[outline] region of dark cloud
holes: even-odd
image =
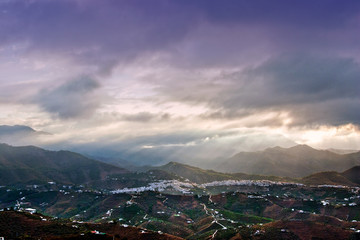
[[[268,23],[289,24],[298,26],[306,26],[307,28],[330,27],[337,26],[341,27],[346,23],[350,16],[356,15],[360,9],[360,4],[356,1],[322,0],[314,2],[312,1],[293,1],[281,0],[269,1],[265,0],[247,1],[230,0],[225,2],[226,3],[214,0],[202,0],[198,1],[189,1],[187,2],[200,8],[210,21],[219,22],[224,22],[229,23],[233,22],[256,23]]]
[[[244,60],[249,54],[256,55],[258,51],[263,54],[271,54],[272,50],[287,51],[296,49],[307,50],[325,49],[333,51],[359,46],[359,27],[353,20],[359,16],[360,6],[359,1],[287,1],[283,0],[271,1],[181,1],[160,0],[148,2],[135,0],[115,1],[111,0],[95,1],[48,1],[44,0],[34,1],[13,1],[0,2],[0,45],[25,43],[29,53],[63,55],[75,59],[80,63],[96,65],[100,74],[107,74],[120,62],[126,62],[144,54],[159,52],[172,53],[171,61],[176,64],[189,66],[237,63],[238,58]],[[209,30],[203,29],[203,24],[211,26]],[[181,45],[185,41],[185,46]],[[343,38],[339,39],[340,34]]]
[[[178,4],[165,1],[150,3],[135,1],[88,1],[84,2],[67,0],[63,1],[38,1],[13,1],[0,3],[0,11],[2,9],[0,29],[1,34],[0,45],[26,42],[28,52],[33,53],[62,55],[76,59],[79,63],[92,64],[99,67],[100,73],[106,73],[119,62],[128,61],[143,53],[165,49],[168,45],[181,40],[193,24],[193,17],[189,17],[187,12],[180,11],[176,8]]]
[[[220,101],[225,109],[254,109],[259,111],[266,110],[272,110],[289,112],[294,119],[294,124],[322,124],[337,125],[347,123],[354,123],[359,124],[360,120],[358,112],[360,112],[360,81],[360,65],[351,59],[337,58],[322,58],[306,56],[286,56],[269,60],[262,65],[254,69],[238,74],[234,81],[234,88],[227,90],[222,94],[226,96]]]
[[[231,77],[236,88],[226,92],[231,96],[224,100],[225,107],[233,107],[234,104],[243,108],[261,107],[283,106],[296,104],[315,103],[341,98],[358,98],[360,71],[360,65],[351,59],[337,58],[322,58],[307,56],[284,56],[269,60],[260,66],[253,69],[242,72],[236,73]]]
[[[167,94],[168,98],[172,100],[186,102],[192,105],[205,104],[212,110],[200,116],[205,118],[226,119],[232,120],[274,112],[272,118],[266,119],[256,118],[251,125],[255,124],[270,126],[283,124],[282,118],[286,112],[292,119],[292,125],[340,125],[349,123],[360,124],[360,65],[352,59],[333,57],[321,57],[293,54],[270,59],[259,66],[231,73],[221,74],[213,79],[207,87],[199,82],[182,82],[181,86],[165,85],[158,90],[163,94]],[[199,87],[199,92],[190,90]]]
[[[90,77],[83,76],[73,80],[67,82],[55,88],[51,89],[42,89],[36,97],[34,101],[36,103],[42,108],[46,111],[55,116],[61,118],[75,118],[79,117],[88,116],[92,114],[101,104],[102,100],[100,96],[96,91],[100,88],[100,84],[97,81]]]

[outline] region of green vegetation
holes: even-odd
[[[267,223],[273,221],[273,220],[269,218],[261,217],[253,215],[247,215],[231,211],[227,210],[219,210],[219,211],[225,218],[233,220],[238,222],[242,224],[248,224]]]
[[[184,213],[191,218],[191,219],[196,220],[204,216],[204,211],[203,209],[199,209],[195,208],[193,209],[187,209],[183,210]]]

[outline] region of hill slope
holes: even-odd
[[[61,183],[74,184],[81,184],[104,179],[108,174],[123,173],[127,172],[127,170],[90,159],[76,153],[67,151],[49,151],[36,147],[31,146],[19,147],[13,147],[6,144],[0,144],[0,185],[7,185],[19,183],[28,183],[32,182],[53,181]]]
[[[297,178],[306,176],[316,172],[331,171],[337,171],[341,172],[352,167],[360,164],[360,152],[340,155],[326,150],[317,150],[305,145],[298,145],[290,148],[280,148],[282,147],[269,148],[263,151],[255,152],[243,152],[239,153],[234,156],[219,163],[216,169],[223,172],[229,172],[233,173],[238,172],[243,172],[249,174],[271,175]]]
[[[218,172],[211,170],[207,170],[192,166],[180,163],[174,162],[169,162],[168,164],[158,167],[154,167],[150,169],[160,170],[166,172],[170,174],[174,174],[178,176],[189,180],[196,183],[205,183],[215,181],[230,180],[228,179],[237,180],[262,180],[285,181],[294,181],[294,179],[273,176],[251,175],[243,173],[235,173],[233,174]]]
[[[341,173],[340,173],[332,171],[330,172],[323,172],[312,174],[302,179],[302,182],[309,185],[338,185],[350,186],[354,186],[358,185],[347,178]]]
[[[216,172],[211,170],[206,170],[188,165],[175,162],[169,162],[168,164],[155,168],[169,173],[175,174],[181,177],[188,179],[193,182],[200,183],[223,180],[232,179],[234,179],[231,175],[223,173]]]
[[[5,211],[0,213],[0,234],[7,239],[78,239],[88,240],[92,239],[97,240],[112,240],[116,239],[141,240],[161,239],[166,240],[181,240],[182,238],[166,234],[160,234],[149,230],[145,231],[139,228],[130,226],[124,227],[118,224],[108,223],[97,224],[91,223],[73,223],[72,221],[64,219],[60,220],[50,218],[50,217],[39,214],[32,214],[20,212]],[[90,231],[99,230],[100,234],[95,234]]]
[[[336,185],[355,186],[359,186],[360,184],[360,166],[356,166],[352,168],[345,171],[341,173],[335,172],[322,172],[313,174],[303,178],[301,181],[306,184],[317,185],[327,184],[328,185]]]
[[[354,183],[358,184],[359,186],[360,184],[360,166],[356,166],[352,168],[347,170],[346,171],[342,173],[342,175]]]

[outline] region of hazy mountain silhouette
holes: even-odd
[[[40,138],[46,136],[51,135],[50,133],[42,131],[37,131],[30,127],[22,125],[16,125],[12,126],[6,125],[0,125],[0,143],[6,143],[12,145],[22,146],[23,145],[33,145],[33,144],[37,145]]]
[[[303,177],[316,172],[331,171],[336,171],[341,172],[360,164],[360,152],[348,154],[338,154],[325,150],[318,150],[305,145],[298,145],[293,147],[287,148],[276,147],[267,149],[263,151],[253,152],[241,152],[228,159],[219,162],[216,171],[235,173],[236,172],[241,172],[249,174],[284,176],[295,178]]]
[[[15,147],[5,144],[0,144],[0,185],[9,185],[19,183],[39,182],[48,181],[53,181],[61,183],[77,184],[81,184],[104,179],[108,174],[123,173],[127,172],[127,170],[90,159],[80,154],[68,151],[49,151],[33,146]]]

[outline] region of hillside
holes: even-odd
[[[0,185],[8,185],[20,183],[25,183],[51,181],[70,184],[81,184],[104,179],[107,175],[112,174],[126,173],[127,170],[90,159],[76,153],[67,151],[49,151],[36,147],[31,146],[19,147],[15,147],[5,144],[0,144]]]
[[[68,220],[59,220],[39,214],[32,214],[20,212],[8,211],[0,212],[0,230],[1,236],[5,237],[5,239],[85,239],[102,239],[107,240],[124,239],[133,240],[148,239],[179,240],[183,238],[173,236],[168,234],[160,234],[149,230],[145,231],[139,228],[127,226],[125,227],[118,224],[108,223],[97,224],[83,223],[74,223]],[[92,231],[98,230],[97,234],[92,232]]]
[[[299,182],[310,185],[333,185],[356,186],[360,185],[360,166],[356,166],[341,173],[333,171],[322,172],[318,172],[299,179],[300,178],[295,179],[287,177],[270,176],[240,173],[223,173],[210,170],[205,170],[197,167],[175,162],[169,162],[168,164],[158,167],[153,167],[148,172],[156,170],[160,172],[154,172],[155,175],[165,172],[169,174],[166,179],[173,179],[177,176],[184,179],[188,179],[192,182],[199,183],[206,183],[214,181],[219,181],[231,179],[234,180],[265,180],[285,182]]]
[[[229,179],[236,180],[262,180],[285,181],[293,181],[295,179],[272,176],[253,175],[242,173],[233,173],[233,174],[218,172],[211,170],[207,170],[185,164],[180,163],[176,162],[169,162],[168,164],[158,167],[154,167],[150,169],[155,169],[159,170],[164,171],[170,174],[174,174],[178,176],[196,183],[204,183],[216,181],[229,180]]]
[[[207,195],[204,192],[200,195],[178,195],[147,191],[139,193],[116,193],[112,194],[93,191],[79,191],[75,189],[68,189],[69,194],[57,190],[47,191],[36,189],[12,189],[0,188],[0,233],[8,239],[14,239],[15,234],[21,239],[52,239],[56,236],[60,239],[66,239],[72,235],[74,239],[103,239],[98,234],[96,238],[89,231],[97,230],[104,233],[103,237],[109,237],[113,236],[117,239],[160,239],[168,234],[161,234],[157,237],[157,231],[188,239],[197,239],[201,240],[210,239],[215,235],[215,239],[346,239],[360,236],[356,233],[360,228],[360,208],[357,193],[347,188],[339,189],[302,186],[278,185],[273,185],[260,188],[254,186],[247,190],[251,192],[229,191],[224,188],[222,193]],[[24,211],[30,206],[45,215],[8,211],[14,205],[17,211]],[[20,198],[25,198],[18,209],[17,203],[21,202]],[[25,238],[25,234],[33,238]],[[260,238],[253,238],[249,236],[257,236]],[[233,238],[236,234],[240,238]],[[347,202],[344,198],[352,200]],[[137,235],[143,231],[142,235]]]
[[[356,186],[360,185],[360,166],[356,166],[341,173],[340,173],[332,171],[333,172],[321,172],[309,175],[309,176],[303,178],[301,181],[306,184],[313,185],[337,185],[352,186]]]
[[[346,171],[342,173],[342,175],[354,183],[358,184],[359,186],[360,184],[360,166],[356,166],[352,168],[347,170]]]
[[[302,182],[309,185],[337,185],[352,186],[356,186],[356,184],[352,182],[341,174],[341,173],[336,172],[333,171],[329,172],[322,172],[313,174],[303,178]]]
[[[155,168],[157,169],[168,172],[169,173],[175,174],[196,183],[202,183],[221,180],[234,179],[231,175],[223,173],[216,172],[211,170],[206,170],[188,165],[175,162],[169,162],[168,164]]]
[[[287,148],[276,147],[257,152],[241,152],[230,158],[220,162],[216,168],[218,171],[231,173],[240,172],[251,174],[283,176],[294,178],[298,178],[306,176],[316,172],[331,171],[336,171],[341,172],[352,167],[360,164],[360,152],[348,154],[338,154],[325,150],[317,150],[306,145],[298,145],[293,147]]]

